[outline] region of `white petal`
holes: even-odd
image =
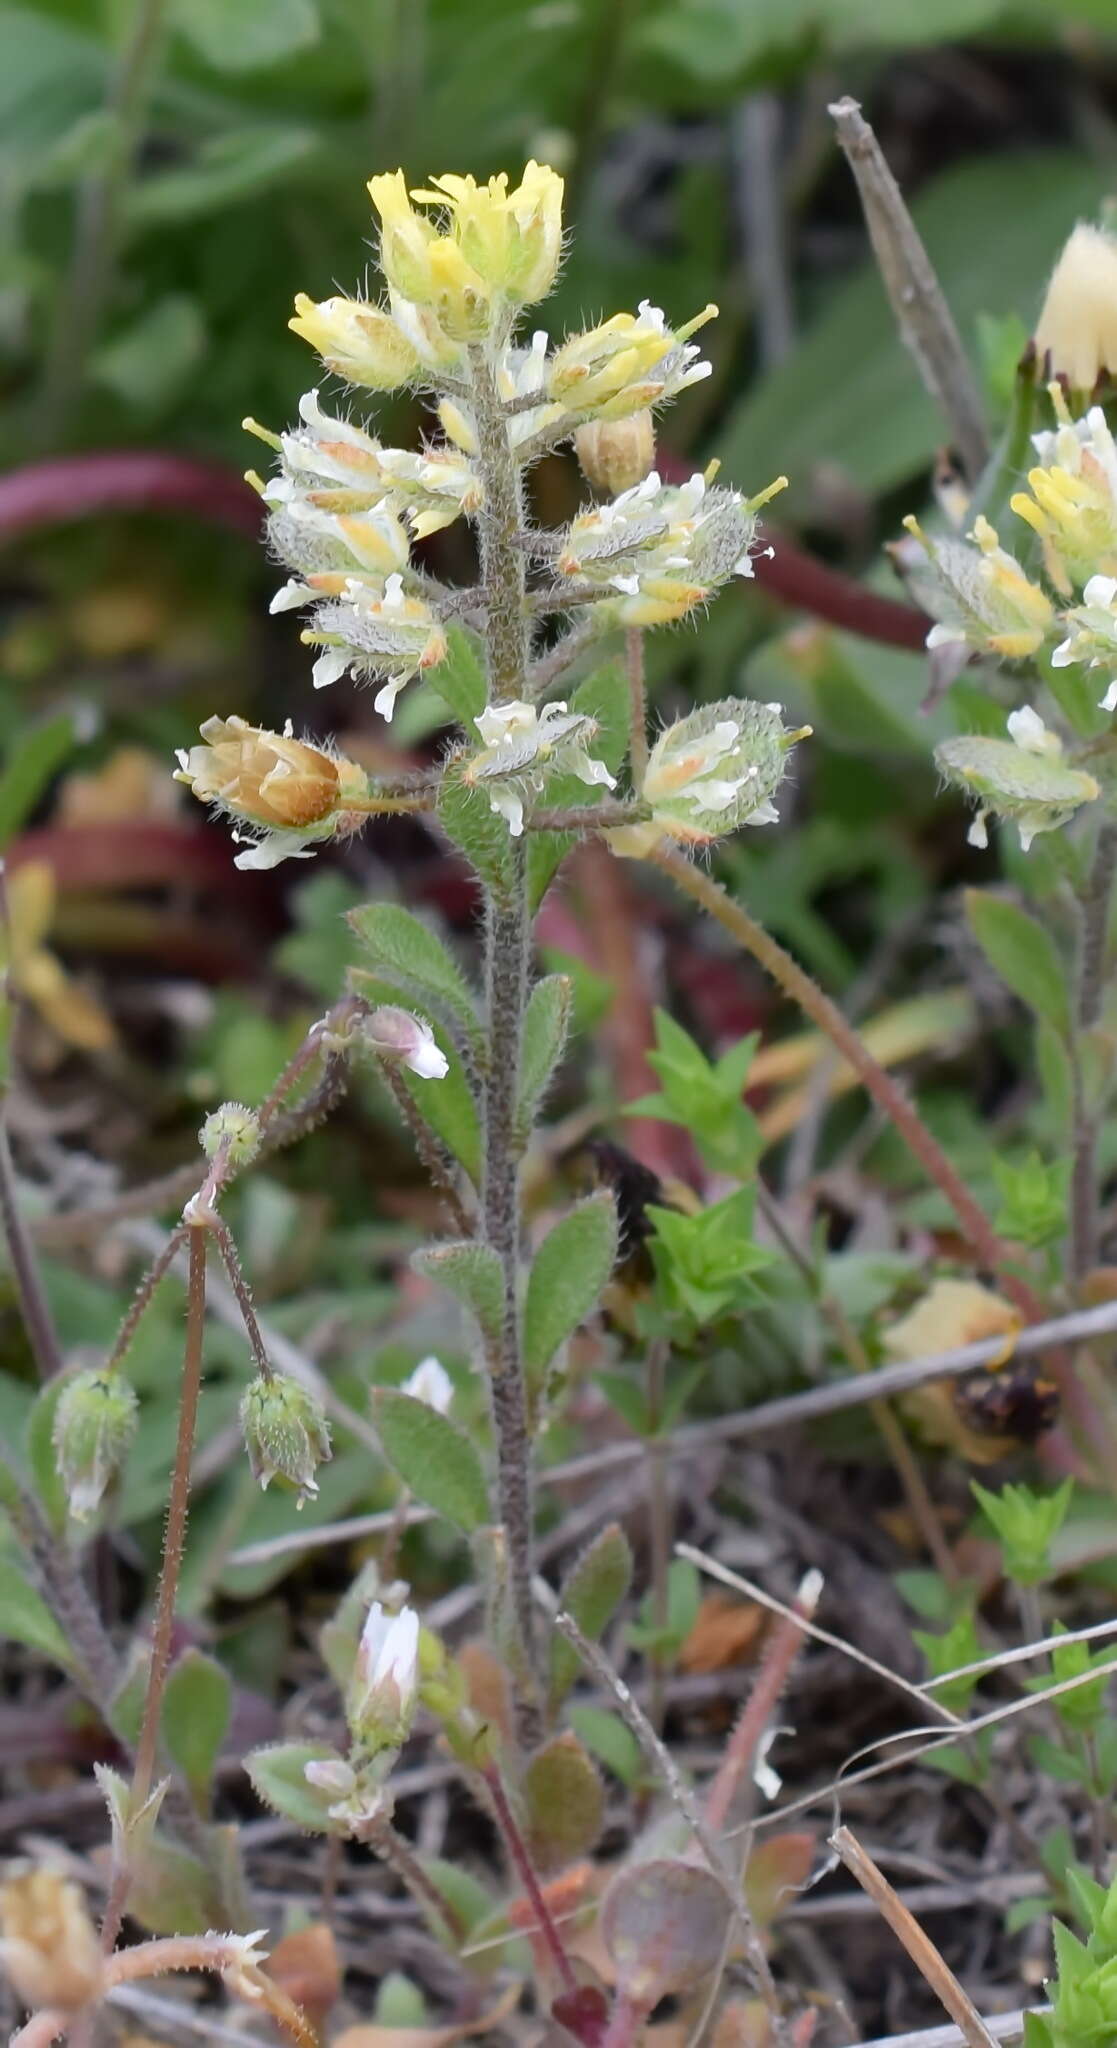
[[[523,832],[523,803],[521,798],[513,788],[493,789],[490,795],[490,807],[492,811],[506,819],[512,837],[520,837]]]
[[[1098,574],[1089,579],[1084,588],[1084,599],[1087,605],[1098,605],[1107,608],[1112,605],[1117,594],[1117,578]]]
[[[314,662],[312,672],[312,681],[314,689],[320,689],[328,686],[345,676],[349,669],[351,657],[347,652],[330,648],[324,651]]]
[[[1052,665],[1061,668],[1071,665],[1081,658],[1075,651],[1075,641],[1069,637],[1054,649],[1051,657]]]
[[[410,678],[406,675],[388,680],[377,693],[374,699],[374,708],[387,722],[391,723],[396,699]]]
[[[1117,708],[1117,677],[1110,684],[1104,696],[1098,707],[1110,713]]]
[[[582,781],[588,785],[603,785],[611,789],[616,787],[616,779],[608,769],[606,764],[590,756],[582,749],[571,750],[569,761],[572,772]]]
[[[453,1383],[437,1356],[431,1355],[421,1361],[402,1384],[400,1390],[442,1414],[447,1412],[451,1404],[454,1391]]]
[[[972,822],[967,833],[967,842],[972,846],[983,850],[988,848],[988,835],[985,814],[980,812]]]
[[[426,1033],[421,1043],[404,1058],[404,1064],[419,1078],[443,1079],[449,1070],[449,1062],[430,1034]]]
[[[274,595],[269,605],[269,614],[273,615],[289,610],[296,609],[305,603],[314,599],[318,595],[308,585],[296,578],[290,578]]]

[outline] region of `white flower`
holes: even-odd
[[[1067,638],[1056,647],[1052,655],[1052,665],[1062,667],[1084,662],[1092,669],[1102,668],[1117,671],[1117,577],[1098,574],[1088,579],[1083,592],[1084,604],[1068,608],[1062,618],[1071,629]],[[1109,712],[1117,708],[1117,675],[1114,675],[1098,707]]]
[[[432,1355],[421,1361],[402,1384],[401,1391],[418,1400],[440,1414],[446,1414],[452,1402],[454,1391],[453,1383],[438,1358]]]
[[[420,1624],[416,1611],[406,1605],[394,1616],[387,1614],[378,1600],[371,1605],[360,1639],[346,1703],[347,1719],[355,1735],[367,1748],[399,1747],[409,1730],[417,1697]]]
[[[552,702],[540,708],[526,702],[517,700],[489,706],[473,721],[484,744],[482,750],[465,764],[461,777],[467,787],[485,782],[492,811],[506,819],[513,837],[522,835],[524,816],[524,789],[538,794],[544,786],[544,769],[570,773],[588,785],[615,788],[617,782],[605,764],[588,753],[587,744],[597,732],[596,722],[584,714],[569,711],[565,702]]]
[[[304,1778],[314,1789],[329,1793],[338,1799],[346,1798],[352,1794],[356,1783],[356,1775],[352,1767],[340,1758],[310,1760],[304,1767]]]
[[[1057,757],[1062,753],[1062,743],[1057,734],[1046,728],[1038,713],[1030,706],[1024,706],[1008,714],[1007,729],[1014,743],[1026,752]]]
[[[573,520],[556,560],[558,574],[621,594],[607,605],[607,621],[629,626],[671,623],[702,603],[733,575],[752,576],[751,551],[757,528],[756,510],[786,482],[783,478],[750,501],[733,491],[708,487],[706,476],[697,472],[681,486],[667,486],[653,470],[638,483],[609,502],[587,508]]]
[[[401,1008],[384,1004],[373,1010],[361,1023],[362,1038],[383,1059],[400,1062],[419,1077],[425,1079],[442,1079],[449,1070],[449,1063],[436,1042],[430,1026],[425,1020]]]

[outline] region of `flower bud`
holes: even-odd
[[[329,1427],[320,1405],[311,1393],[288,1375],[258,1376],[248,1387],[241,1401],[240,1418],[252,1473],[265,1491],[272,1479],[298,1493],[298,1506],[319,1492],[315,1476],[318,1464],[331,1458]]]
[[[1072,422],[1061,388],[1052,385],[1051,395],[1059,424],[1032,437],[1042,462],[1027,473],[1029,492],[1017,492],[1010,498],[1010,508],[1038,534],[1042,543],[1044,567],[1059,593],[1067,598],[1100,575],[1117,571],[1117,447],[1101,406],[1091,407],[1084,417]]]
[[[256,1113],[242,1104],[226,1102],[206,1117],[199,1133],[199,1142],[206,1156],[212,1160],[223,1150],[230,1167],[237,1168],[248,1165],[256,1155],[260,1141],[260,1127]]]
[[[452,1402],[454,1391],[453,1383],[438,1358],[432,1355],[422,1360],[408,1377],[402,1382],[401,1391],[441,1414],[447,1414]]]
[[[401,1747],[410,1729],[418,1690],[420,1625],[416,1611],[405,1605],[396,1616],[389,1616],[378,1601],[371,1605],[363,1628],[346,1699],[346,1719],[355,1738],[368,1751]]]
[[[687,337],[716,315],[717,308],[711,304],[678,330],[669,328],[662,310],[642,300],[636,314],[622,313],[564,342],[547,364],[546,395],[564,404],[571,412],[617,419],[666,400],[710,374],[711,368]]]
[[[57,2008],[70,2013],[91,2002],[100,1993],[104,1958],[81,1890],[74,1881],[48,1869],[38,1869],[6,1882],[0,1890],[0,1960],[21,2003],[31,2009]]]
[[[981,735],[960,736],[941,743],[935,750],[935,760],[947,779],[978,800],[980,807],[968,835],[971,844],[984,848],[988,843],[986,821],[989,814],[1011,820],[1018,828],[1022,850],[1027,851],[1035,835],[1061,827],[1083,803],[1096,799],[1101,793],[1095,777],[1066,763],[1059,735],[1048,730],[1032,707],[1023,707],[1008,716],[1009,740]]]
[[[70,1512],[76,1520],[85,1520],[96,1510],[132,1444],[137,1429],[138,1403],[134,1390],[119,1372],[90,1367],[73,1375],[61,1393],[54,1414],[52,1437],[58,1470],[66,1492]]]
[[[336,760],[319,748],[295,739],[289,722],[282,735],[254,727],[236,715],[226,719],[213,716],[200,727],[203,745],[179,752],[180,769],[174,778],[187,784],[200,801],[218,803],[227,813],[267,828],[297,830],[326,821],[344,800],[346,785],[350,794],[365,785],[364,773],[352,763]]]
[[[997,533],[983,516],[978,516],[973,529],[974,547],[954,538],[931,539],[912,516],[902,522],[924,550],[932,573],[928,589],[919,589],[937,621],[926,637],[928,649],[955,644],[1008,659],[1025,659],[1041,648],[1054,621],[1054,609],[1044,590],[1030,581],[1016,559],[1000,546]]]
[[[361,1035],[364,1041],[377,1056],[391,1062],[399,1062],[422,1079],[443,1079],[449,1070],[449,1062],[437,1044],[429,1024],[404,1009],[389,1005],[378,1007],[362,1020]]]
[[[287,325],[316,350],[327,368],[351,384],[377,390],[392,390],[411,380],[419,368],[419,355],[389,313],[362,302],[336,296],[317,303],[301,292],[295,299],[296,315]]]
[[[1098,226],[1080,222],[1068,238],[1050,279],[1034,337],[1036,357],[1043,378],[1062,380],[1073,391],[1088,395],[1107,374],[1117,373],[1117,237]]]
[[[578,428],[574,436],[575,453],[583,474],[594,489],[612,497],[635,487],[649,474],[655,463],[655,429],[652,412],[645,408],[617,421],[593,420]]]

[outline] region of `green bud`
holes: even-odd
[[[315,1474],[318,1464],[331,1456],[329,1429],[324,1413],[314,1396],[289,1376],[275,1374],[271,1378],[258,1377],[248,1386],[241,1403],[240,1416],[252,1473],[265,1490],[273,1478],[298,1493],[298,1506],[318,1492]]]
[[[199,1133],[199,1141],[206,1156],[212,1160],[224,1147],[230,1166],[238,1168],[248,1165],[256,1155],[260,1141],[260,1126],[256,1113],[243,1105],[229,1100],[207,1116]]]
[[[134,1389],[119,1373],[93,1368],[76,1373],[63,1391],[56,1406],[52,1437],[59,1473],[64,1486],[71,1514],[78,1520],[87,1519],[97,1508],[110,1482],[123,1461],[136,1433],[138,1404]]]

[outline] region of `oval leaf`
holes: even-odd
[[[409,1491],[469,1534],[486,1525],[490,1519],[488,1495],[481,1460],[462,1430],[420,1400],[399,1390],[380,1388],[374,1393],[374,1414],[384,1453]]]
[[[578,1205],[557,1223],[540,1246],[531,1268],[524,1309],[523,1351],[527,1373],[538,1379],[546,1370],[557,1350],[595,1307],[612,1270],[617,1250],[617,1218],[611,1195],[603,1190]]]

